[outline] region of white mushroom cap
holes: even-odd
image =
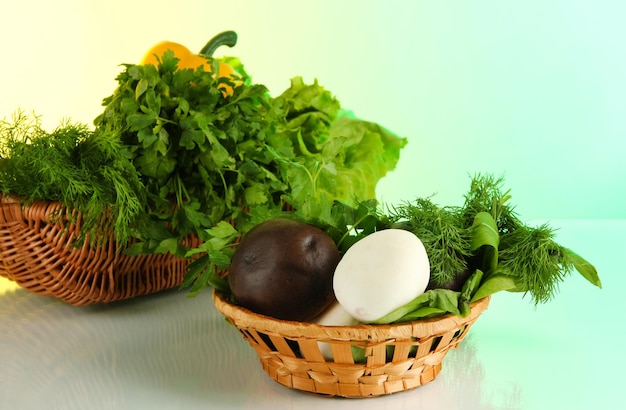
[[[372,322],[384,316],[397,308],[406,304],[424,292],[428,284],[430,276],[430,265],[424,245],[418,237],[411,232],[400,229],[386,229],[371,234],[360,240],[347,250],[336,268],[333,281],[334,292],[338,301],[351,316],[362,322]]]

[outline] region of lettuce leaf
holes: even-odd
[[[279,144],[284,144],[284,139],[291,141],[292,149],[279,152],[280,147],[272,146],[268,149],[282,165],[283,180],[291,185],[284,198],[310,219],[325,220],[330,218],[329,212],[334,201],[341,201],[351,205],[360,201],[376,198],[376,187],[379,180],[396,167],[402,148],[407,144],[407,139],[396,135],[377,124],[357,118],[352,112],[342,109],[338,101],[316,81],[312,84],[305,84],[301,77],[293,77],[290,88],[271,101],[277,115],[282,118],[277,127],[277,133],[281,136]]]

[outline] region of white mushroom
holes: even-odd
[[[354,318],[337,302],[335,302],[318,317],[314,321],[314,323],[327,326],[349,326],[359,324],[359,322]],[[333,361],[333,352],[330,344],[326,342],[318,342],[318,346],[324,358],[329,361]]]
[[[426,251],[420,239],[414,233],[400,229],[386,229],[371,234],[360,240],[347,250],[336,268],[333,281],[334,292],[338,301],[351,316],[362,322],[372,322],[384,316],[397,308],[406,304],[424,292],[428,284],[430,276],[430,265]]]

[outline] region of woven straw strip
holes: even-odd
[[[318,341],[310,339],[303,339],[299,341],[300,352],[303,358],[310,362],[324,362],[325,360],[318,344]]]

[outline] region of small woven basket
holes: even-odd
[[[471,314],[464,318],[451,315],[397,324],[384,325],[328,326],[315,324],[280,320],[257,314],[233,304],[220,292],[214,291],[213,298],[216,308],[235,326],[258,355],[264,371],[277,382],[287,387],[328,396],[357,397],[374,397],[414,389],[435,379],[442,368],[442,361],[449,350],[456,347],[482,312],[488,308],[490,297],[471,303]],[[363,360],[355,360],[354,351],[362,352]],[[328,358],[328,351],[332,351],[332,357]]]
[[[58,214],[67,211],[62,204],[55,202],[35,202],[26,206],[17,199],[0,195],[0,275],[14,281],[22,287],[32,292],[61,299],[73,305],[86,305],[112,302],[152,293],[178,286],[182,283],[188,261],[170,254],[131,256],[118,249],[114,240],[109,240],[102,246],[93,247],[86,243],[78,248],[72,243],[78,232],[76,225],[59,221]],[[187,246],[199,246],[199,238],[190,238]]]

